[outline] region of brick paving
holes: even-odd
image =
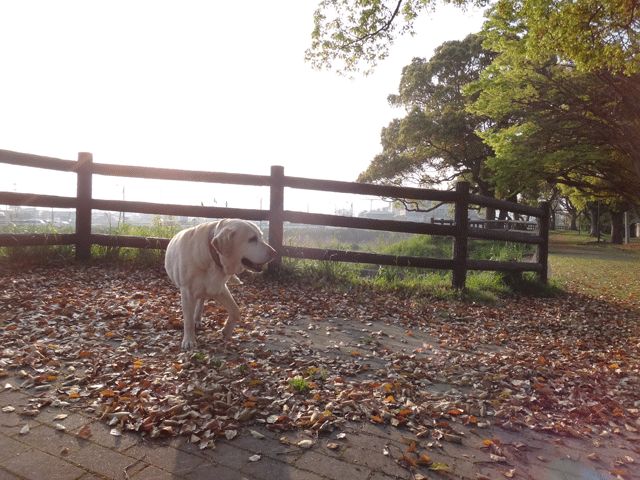
[[[640,469],[628,438],[618,435],[596,439],[576,439],[527,430],[513,432],[492,426],[476,431],[463,425],[455,425],[462,435],[461,443],[446,442],[433,446],[404,429],[364,422],[347,422],[340,430],[315,436],[302,431],[275,433],[260,425],[250,425],[231,441],[221,438],[213,448],[200,449],[185,437],[149,441],[135,433],[125,432],[119,436],[111,435],[111,427],[80,411],[49,406],[41,409],[36,416],[22,416],[18,413],[39,393],[35,389],[19,390],[20,381],[8,370],[0,379],[0,480],[82,480],[105,479],[158,480],[323,480],[454,479],[469,480],[510,478],[512,468],[516,479],[551,480],[616,480],[616,464],[625,472],[624,480],[640,478]],[[400,459],[413,440],[420,446],[420,452],[428,455],[434,463],[447,464],[447,472],[437,472],[425,466],[409,469]],[[482,439],[498,438],[508,454],[506,461],[496,462],[482,445]],[[304,329],[307,341],[317,344],[328,341],[325,335]],[[331,341],[343,335],[346,342],[350,333],[347,325],[339,332],[334,332]],[[92,435],[85,439],[78,437],[78,432],[88,424]],[[313,440],[312,448],[304,449],[296,445],[302,439]],[[394,325],[383,325],[390,339],[395,337]],[[260,432],[264,439],[253,438],[248,429]],[[55,419],[61,412],[69,415],[63,419]],[[410,345],[396,347],[411,349]]]
[[[348,423],[342,431],[347,435],[339,440],[334,433],[314,438],[302,432],[289,432],[290,443],[282,443],[281,436],[259,426],[250,427],[264,434],[265,439],[256,439],[246,431],[233,441],[221,440],[214,449],[199,450],[182,438],[167,442],[150,442],[135,434],[127,434],[122,438],[104,434],[109,428],[96,419],[72,411],[63,421],[51,421],[60,410],[48,406],[39,416],[26,418],[12,412],[0,414],[0,480],[132,479],[141,480],[214,479],[245,480],[345,480],[413,479],[418,474],[427,478],[492,479],[505,478],[499,470],[509,471],[511,462],[500,464],[491,461],[487,452],[477,447],[481,440],[471,434],[464,437],[462,444],[447,443],[429,453],[432,461],[447,463],[451,472],[440,474],[422,467],[412,472],[395,461],[407,447],[407,438],[411,435],[388,426],[382,427],[370,424]],[[593,449],[591,445],[577,439],[558,439],[535,432],[512,433],[497,429],[482,436],[500,438],[504,444],[526,443],[528,449],[518,461],[516,478],[529,478],[539,480],[593,480],[617,478],[607,471],[611,459],[633,456],[633,452],[624,449],[624,443],[615,439],[597,449],[599,461],[588,460],[587,456]],[[26,405],[30,394],[7,387],[16,383],[11,377],[4,377],[0,407]],[[634,465],[625,465],[626,478],[640,478],[640,470]],[[92,435],[87,439],[78,438],[77,431],[84,425],[90,425]],[[312,439],[315,443],[310,449],[304,450],[295,445],[302,438]],[[55,429],[55,423],[72,427],[63,431]],[[20,434],[26,424],[30,426],[28,433]],[[336,450],[328,448],[329,443],[340,445]]]

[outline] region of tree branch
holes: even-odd
[[[389,29],[399,12],[402,4],[404,0],[399,0],[395,9],[391,17],[384,25],[374,32],[356,38],[349,42],[338,47],[341,50],[345,50],[349,48],[353,45],[357,43],[361,43],[369,39],[374,37],[380,33]]]

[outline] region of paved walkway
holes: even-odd
[[[616,478],[603,468],[621,454],[614,442],[595,449],[598,459],[587,458],[594,452],[593,446],[577,440],[555,438],[534,432],[512,433],[499,429],[484,431],[482,437],[500,438],[506,460],[496,463],[488,449],[479,447],[481,438],[474,434],[463,435],[462,443],[444,442],[437,448],[418,447],[432,459],[432,468],[445,463],[448,468],[440,473],[424,467],[408,469],[402,455],[418,460],[417,456],[407,452],[413,442],[421,440],[392,427],[381,427],[368,423],[349,423],[340,433],[317,437],[301,432],[276,434],[260,426],[252,426],[231,441],[220,440],[214,449],[199,450],[184,437],[154,442],[145,441],[137,434],[111,435],[109,426],[93,418],[51,407],[44,408],[35,418],[18,414],[27,403],[29,394],[7,387],[14,383],[12,378],[3,378],[4,390],[0,395],[0,405],[14,407],[17,411],[0,413],[0,480],[134,479],[139,480],[200,479],[230,480],[245,479],[277,480],[292,479],[298,480],[343,479],[366,480],[428,478],[485,479],[508,478],[514,468],[513,478],[580,480],[592,480]],[[640,478],[640,471],[635,465],[630,469],[624,458],[620,458],[625,479]],[[87,438],[79,438],[79,432],[90,433]]]
[[[593,480],[621,478],[627,480],[640,478],[638,445],[633,445],[623,434],[587,439],[576,439],[527,430],[512,432],[488,423],[482,428],[472,425],[454,424],[455,435],[438,440],[418,437],[406,429],[369,422],[348,422],[335,432],[318,434],[302,431],[276,433],[259,424],[247,424],[233,440],[219,438],[214,447],[201,450],[186,437],[149,441],[130,431],[120,434],[105,423],[80,411],[48,405],[34,411],[34,400],[47,394],[34,388],[19,390],[20,381],[13,370],[0,368],[2,387],[0,394],[0,480],[132,479],[139,480],[189,479],[241,480],[314,480],[455,479],[476,480],[509,478],[543,480]],[[318,351],[327,351],[328,342],[347,342],[356,335],[362,335],[362,325],[336,321],[329,337],[321,330],[314,330],[310,319],[300,318],[296,324],[288,325],[280,338],[272,338],[276,349],[278,342],[292,342],[292,335],[298,335]],[[430,339],[413,337],[406,341],[402,326],[381,322],[368,327],[386,336],[386,348],[410,351]],[[418,461],[424,454],[431,460],[429,465],[420,465]],[[493,439],[493,446],[484,445],[487,439]]]

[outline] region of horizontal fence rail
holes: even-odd
[[[96,210],[175,216],[197,216],[207,218],[240,218],[248,220],[269,222],[269,242],[278,254],[272,264],[276,270],[281,263],[282,257],[442,270],[452,270],[452,287],[464,288],[468,271],[534,272],[546,283],[548,270],[549,202],[540,202],[537,208],[470,194],[468,182],[457,182],[455,191],[442,191],[405,187],[366,184],[285,176],[283,167],[272,165],[270,176],[252,175],[93,163],[92,153],[80,153],[77,161],[0,150],[0,163],[70,172],[77,174],[77,197],[0,192],[0,205],[75,209],[76,213],[75,234],[0,234],[0,247],[55,245],[75,245],[77,259],[83,261],[90,259],[91,245],[112,247],[166,249],[169,242],[167,238],[116,236],[91,233],[91,211]],[[270,210],[245,209],[96,199],[92,198],[92,175],[258,186],[268,186],[270,190]],[[444,259],[289,246],[283,245],[283,226],[285,222],[300,224],[453,237],[453,259]],[[430,223],[350,217],[284,210],[284,188],[290,188],[448,203],[454,204],[454,220]],[[468,238],[505,241],[534,245],[536,250],[533,262],[510,262],[468,259]],[[478,227],[480,221],[471,222],[468,217],[469,205],[506,210],[536,218],[536,231],[504,230]]]

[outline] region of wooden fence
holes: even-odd
[[[270,176],[180,170],[94,163],[92,153],[79,153],[77,161],[73,161],[0,150],[0,163],[77,173],[77,195],[73,197],[0,192],[0,204],[16,206],[31,206],[76,209],[76,226],[74,234],[0,234],[0,247],[75,244],[76,258],[82,262],[90,259],[91,245],[143,248],[165,249],[170,239],[96,234],[91,231],[91,210],[97,210],[178,216],[196,216],[208,218],[240,218],[248,220],[269,222],[269,243],[276,249],[277,257],[272,263],[277,269],[282,257],[434,269],[452,270],[452,287],[464,288],[468,270],[503,271],[516,273],[530,271],[537,273],[543,282],[547,281],[548,262],[549,202],[540,202],[537,208],[470,194],[468,182],[457,182],[455,191],[441,191],[406,187],[386,186],[285,176],[283,166],[272,166]],[[259,186],[270,186],[270,210],[243,209],[94,199],[92,195],[92,175]],[[389,255],[283,245],[283,226],[286,221],[292,223],[453,237],[453,258],[447,259]],[[300,189],[450,203],[454,204],[454,219],[451,225],[337,216],[284,210],[284,187]],[[468,259],[468,238],[516,242],[536,246],[535,262],[511,262]],[[531,233],[472,227],[468,218],[469,205],[502,209],[537,218],[537,232]]]

